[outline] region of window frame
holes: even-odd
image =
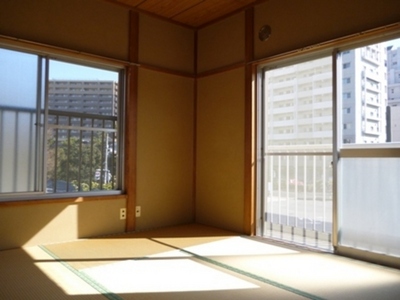
[[[7,50],[34,55],[44,64],[38,68],[38,77],[41,77],[38,81],[37,86],[41,85],[44,110],[40,107],[39,102],[36,107],[37,115],[41,117],[41,127],[37,126],[40,135],[36,138],[36,144],[37,153],[35,158],[36,168],[34,169],[36,180],[34,191],[22,192],[8,192],[0,193],[0,203],[13,202],[18,201],[43,200],[47,201],[53,199],[55,200],[65,198],[90,197],[116,196],[124,194],[125,186],[124,172],[125,130],[126,85],[126,71],[128,63],[123,61],[82,53],[78,53],[66,49],[54,48],[50,46],[18,41],[5,41],[0,38],[0,48]],[[48,128],[47,119],[49,108],[48,97],[49,71],[49,62],[52,60],[72,64],[79,66],[96,68],[102,70],[116,72],[118,85],[118,107],[116,127],[117,129],[116,135],[118,143],[117,147],[116,170],[116,179],[115,189],[112,190],[80,191],[57,193],[46,193],[46,175],[47,171],[46,162],[47,150],[45,134]],[[40,95],[34,95],[39,99]],[[96,165],[92,167],[96,170]]]

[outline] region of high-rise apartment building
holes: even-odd
[[[388,83],[388,102],[387,113],[388,127],[387,140],[390,142],[400,142],[400,47],[394,48],[391,45],[387,50],[387,61]]]
[[[387,55],[387,59],[388,81],[388,106],[400,106],[400,47],[394,48],[394,50],[392,46],[388,48]]]
[[[118,84],[113,81],[101,81],[97,80],[91,81],[67,80],[49,80],[49,109],[54,110],[74,112],[79,112],[98,115],[109,115],[113,116],[117,115],[118,91]]]
[[[113,81],[105,81],[95,80],[91,81],[69,80],[50,80],[48,89],[49,109],[49,124],[53,124],[66,126],[87,127],[114,128],[115,124],[109,120],[102,119],[102,116],[116,116],[118,112],[118,83]],[[62,129],[58,130],[59,139],[62,140],[66,138],[67,134],[77,137],[82,134],[77,131]],[[83,132],[83,136],[79,136],[82,139],[91,140],[91,131]],[[67,113],[74,112],[74,118],[70,118]],[[78,118],[76,116],[76,112],[83,114]]]
[[[342,52],[342,78],[342,119],[342,133],[343,143],[384,143],[386,140],[386,119],[387,85],[386,50],[383,44],[375,44],[348,51]]]
[[[329,57],[303,63],[266,71],[267,99],[267,122],[269,146],[290,148],[291,147],[297,148],[301,145],[331,145],[332,135],[332,59]]]
[[[319,59],[274,70],[267,71],[266,78],[268,105],[268,138],[270,146],[275,145],[303,145],[317,144],[328,145],[332,144],[332,62],[331,57]],[[342,52],[341,57],[338,83],[340,92],[338,99],[342,104],[342,133],[343,143],[386,143],[386,126],[387,86],[386,50],[383,44],[376,44],[352,50]],[[400,97],[400,76],[397,86]],[[399,69],[398,71],[391,76],[399,76]]]

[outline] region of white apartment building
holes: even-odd
[[[395,48],[389,47],[387,53],[387,59],[388,81],[388,106],[400,106],[400,47]]]
[[[400,47],[394,48],[391,45],[387,50],[387,60],[388,82],[388,105],[387,109],[388,125],[388,141],[393,142],[400,142]]]
[[[118,112],[118,83],[110,80],[50,80],[48,88],[49,113],[48,122],[50,124],[67,126],[71,125],[80,127],[91,126],[103,128],[115,128],[115,122],[108,119],[109,116],[116,117]],[[86,130],[81,137],[79,131],[63,129],[58,129],[58,138],[61,140],[67,139],[67,134],[81,138],[85,140],[90,140],[92,132]],[[81,113],[80,117],[70,118],[72,112],[76,117],[76,113]],[[55,115],[61,115],[58,117]]]
[[[118,93],[118,85],[115,81],[92,80],[86,80],[82,81],[78,80],[50,80],[48,89],[49,97],[49,109],[54,110],[58,110],[72,112],[78,112],[91,114],[115,116],[117,115]]]
[[[383,44],[375,44],[342,53],[342,111],[342,133],[343,143],[354,143],[358,144],[369,143],[382,143],[386,142],[386,116],[387,94],[387,87],[386,50]]]
[[[267,71],[266,76],[267,93],[266,97],[268,101],[267,112],[268,117],[267,122],[269,146],[278,147],[291,147],[299,149],[307,145],[332,145],[332,64],[331,57],[319,59],[274,70]],[[339,76],[341,76],[338,99],[342,104],[342,133],[343,143],[381,143],[386,142],[386,121],[387,87],[386,50],[382,44],[376,44],[341,53]],[[399,81],[399,94],[400,92],[400,79]]]
[[[332,59],[329,57],[294,65],[286,67],[267,71],[266,76],[267,93],[266,98],[268,102],[267,111],[267,126],[268,142],[270,147],[287,149],[294,148],[307,147],[307,145],[331,145],[332,141]]]

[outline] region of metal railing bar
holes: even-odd
[[[57,168],[58,160],[58,152],[59,134],[59,129],[56,129],[55,132],[55,156],[54,173],[53,188],[53,192],[56,193],[57,191],[57,184],[58,172]],[[59,116],[56,116],[56,120],[58,124],[59,121]]]
[[[289,227],[290,213],[290,205],[289,188],[289,182],[290,181],[286,180],[286,190],[287,208],[287,214],[286,223]],[[290,162],[290,158],[288,155],[286,158],[286,178],[289,178],[289,173],[290,167],[289,169]]]
[[[263,155],[270,156],[313,156],[315,155],[320,156],[324,156],[333,155],[333,152],[267,152]]]
[[[69,191],[70,180],[69,179],[70,175],[69,168],[70,164],[70,160],[71,154],[70,156],[71,144],[71,130],[70,128],[67,132],[67,162],[68,160],[67,167],[66,186],[66,190]],[[68,118],[68,122],[71,126],[71,117]],[[57,146],[58,148],[58,143]]]
[[[94,131],[107,132],[112,133],[117,132],[117,129],[109,128],[103,128],[89,127],[85,127],[69,125],[65,125],[49,124],[48,127],[51,128],[58,129],[71,130],[75,130]]]
[[[112,149],[111,158],[112,156],[110,170],[114,171],[110,174],[114,174],[115,177],[117,173],[115,169],[115,163],[114,159],[115,151],[115,137],[113,133],[111,133],[112,137]],[[111,186],[113,190],[115,187],[115,183],[113,179],[115,178],[111,178]]]
[[[83,132],[81,129],[79,132],[80,141],[79,146],[79,161],[78,178],[78,191],[81,191],[81,183],[82,169],[83,165],[82,154],[83,134]],[[81,118],[80,121],[81,127],[83,124],[83,118]]]
[[[316,193],[316,167],[317,163],[316,160],[317,156],[313,156],[313,230],[316,230]],[[318,240],[318,235],[316,237]],[[323,159],[324,161],[324,158]]]
[[[36,148],[37,147],[33,147],[34,143],[33,135],[34,136],[33,131],[34,133],[36,129],[35,127],[37,126],[33,126],[29,129],[31,129],[31,133],[29,134],[28,141],[29,149],[35,149],[33,152],[33,157],[35,157],[37,153]],[[34,158],[30,157],[28,160],[28,174],[29,172],[28,181],[28,188],[36,176],[30,176],[31,171],[34,163]],[[34,124],[34,114],[30,114],[29,119],[29,124]],[[32,155],[32,151],[29,151],[29,155]],[[35,184],[35,191],[37,187],[37,184]]]
[[[107,120],[117,121],[117,116],[106,115],[94,114],[85,113],[73,112],[64,111],[54,110],[48,110],[48,114],[51,115],[56,115],[69,117],[82,118],[94,119]]]
[[[306,229],[307,227],[307,158],[305,155],[303,158],[303,165],[304,163],[303,170],[303,179],[304,177],[303,186],[303,200],[304,204],[303,209],[304,214],[303,221],[303,228]]]
[[[281,156],[278,156],[278,171],[279,169],[278,176],[278,221],[280,225],[281,223],[281,189]]]
[[[323,162],[323,189],[322,187],[323,193],[322,191],[323,199],[323,232],[326,232],[326,161],[327,157],[324,157]]]
[[[90,149],[90,176],[92,176],[93,172],[93,160],[94,144],[95,143],[91,142]],[[89,183],[89,189],[92,190],[92,178],[90,178]],[[91,131],[91,141],[95,140],[94,139],[94,131]],[[92,126],[94,126],[94,119],[92,119]]]
[[[103,174],[103,169],[106,169],[106,165],[103,166],[103,162],[105,162],[104,157],[105,155],[107,160],[107,157],[105,153],[106,150],[103,149],[105,149],[104,145],[105,146],[104,140],[105,138],[105,134],[103,131],[101,134],[101,157],[100,174],[100,189],[104,188],[103,187],[103,183],[105,174]],[[105,124],[104,122],[106,121],[102,120],[102,126],[103,128]]]
[[[12,174],[13,182],[13,186],[12,190],[15,191],[17,191],[18,173],[18,151],[14,151],[13,160],[13,170]],[[19,149],[18,145],[19,135],[18,127],[19,119],[19,111],[15,112],[15,128],[14,133],[15,131],[14,140],[14,149]]]
[[[17,107],[5,105],[0,105],[0,111],[16,111],[21,112],[36,113],[36,109],[32,108],[22,107]],[[42,112],[43,114],[43,111]]]
[[[271,214],[270,213],[271,224],[273,221],[273,213],[274,215],[273,202],[274,191],[273,186],[274,186],[273,165],[273,157],[270,157],[270,181],[270,186],[268,189],[271,196],[270,199],[270,208]]]
[[[298,227],[298,187],[296,183],[295,188],[295,227]],[[295,182],[298,182],[298,156],[293,157],[295,158]]]

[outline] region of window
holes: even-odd
[[[350,68],[350,63],[344,63],[343,65],[343,69],[347,69]]]
[[[350,129],[351,128],[351,124],[349,123],[344,123],[343,125],[343,129]]]
[[[351,110],[351,108],[344,108],[343,110],[343,114],[350,114]]]
[[[261,162],[259,171],[261,192],[260,197],[261,235],[277,238],[300,241],[306,244],[330,249],[330,242],[320,243],[322,236],[325,242],[330,240],[331,228],[331,220],[326,216],[331,216],[331,189],[332,169],[329,163],[332,159],[332,58],[328,56],[318,56],[311,60],[307,59],[293,64],[289,61],[282,62],[282,66],[275,66],[270,70],[267,65],[262,71],[263,89],[260,100],[260,120],[259,129]],[[292,105],[283,109],[275,109],[282,101],[282,97],[279,93],[284,87],[294,93],[290,96]],[[296,235],[301,232],[311,239],[305,238]],[[290,121],[285,121],[284,117],[290,114]],[[319,242],[313,238],[318,235]],[[308,76],[311,74],[318,74],[318,76]],[[289,234],[281,235],[282,231]],[[283,84],[276,78],[282,79]],[[281,117],[281,121],[274,121]],[[285,77],[292,80],[284,80]],[[313,199],[318,201],[307,201]]]
[[[343,84],[349,84],[351,82],[351,78],[347,77],[348,78],[343,78]]]
[[[122,179],[121,175],[120,152],[122,120],[119,111],[122,96],[120,92],[119,78],[122,71],[114,67],[108,69],[91,67],[58,61],[32,54],[4,49],[0,49],[0,124],[0,200],[5,195],[18,198],[23,193],[34,198],[55,193],[88,192],[107,193],[120,191]],[[93,96],[93,104],[85,107],[82,95]],[[100,91],[110,97],[110,102],[100,104]],[[112,87],[106,91],[96,87],[100,83]],[[93,84],[91,91],[84,91],[84,87]],[[100,168],[104,172],[97,172]]]
[[[351,92],[347,92],[343,93],[343,99],[350,99],[351,97]]]

